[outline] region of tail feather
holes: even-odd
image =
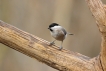
[[[69,33],[67,34],[69,35],[73,35],[75,34]]]

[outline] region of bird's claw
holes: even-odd
[[[50,42],[49,46],[50,45],[56,44],[54,42]]]
[[[62,50],[63,48],[64,47],[60,46],[59,50]]]

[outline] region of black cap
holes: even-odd
[[[53,24],[50,24],[48,29],[55,26],[56,26],[60,25],[56,23],[51,23]]]

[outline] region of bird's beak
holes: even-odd
[[[48,29],[50,29],[49,27]]]

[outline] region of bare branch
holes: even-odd
[[[62,51],[59,51],[57,47],[58,46],[51,46],[47,45],[50,43],[42,39],[32,35],[28,33],[18,29],[18,28],[12,26],[1,21],[0,22],[0,42],[20,52],[25,54],[38,60],[52,67],[62,71],[84,71],[82,70],[86,71],[84,70],[88,71],[92,71],[89,69],[93,69],[91,70],[94,71],[94,65],[93,61],[94,62],[92,59],[90,63],[90,58],[85,56],[78,53],[73,52],[66,50],[63,49]]]
[[[104,16],[106,15],[105,11],[104,6],[101,1],[102,0],[86,0],[91,11],[93,15],[98,23],[99,24],[104,24],[106,22],[104,21],[106,17]]]
[[[101,0],[86,0],[91,11],[94,17],[95,18],[98,25],[100,31],[102,35],[102,40],[101,47],[102,45],[101,50],[101,58],[100,56],[101,60],[101,65],[102,65],[104,70],[106,70],[106,6],[103,4],[102,4]]]

